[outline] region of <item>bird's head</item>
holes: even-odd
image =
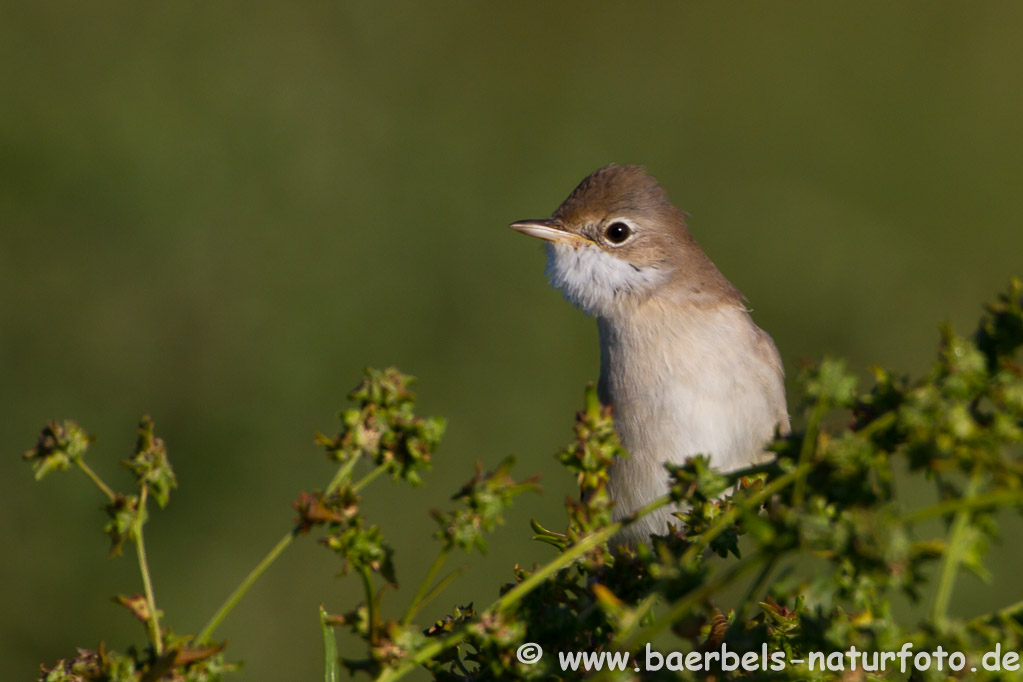
[[[717,272],[685,227],[685,214],[672,204],[659,184],[640,166],[621,166],[612,164],[596,171],[584,179],[549,219],[517,221],[509,227],[527,235],[546,240],[548,255],[547,274],[551,282],[568,300],[588,314],[597,317],[612,317],[621,311],[639,305],[670,285],[694,278],[697,283],[706,279],[707,266]]]

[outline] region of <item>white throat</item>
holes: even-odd
[[[546,272],[552,286],[560,290],[565,298],[584,312],[595,317],[611,316],[627,296],[653,291],[671,276],[671,269],[651,266],[641,267],[632,264],[605,251],[596,245],[575,246],[548,242],[547,247],[548,258]]]

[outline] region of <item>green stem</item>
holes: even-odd
[[[971,625],[984,623],[996,620],[1001,620],[1015,615],[1023,610],[1023,600],[1020,600],[996,611],[975,618],[970,621]]]
[[[966,549],[964,545],[967,538],[972,508],[965,506],[956,512],[949,535],[949,539],[932,608],[932,621],[940,628],[944,626],[955,581],[961,561]],[[962,499],[968,499],[973,498],[980,484],[981,477],[979,471],[974,471],[968,483]]]
[[[105,484],[102,480],[84,461],[81,457],[75,459],[76,464],[93,482],[103,493],[107,497],[110,502],[115,502],[116,496],[110,487]]]
[[[142,485],[133,527],[137,558],[142,578],[148,614],[147,623],[150,638],[157,656],[163,654],[163,644],[153,587],[146,554],[143,533],[143,517],[146,509],[148,486]]]
[[[336,635],[333,628],[328,621],[329,615],[321,604],[319,610],[321,632],[323,640],[324,650],[324,678],[325,682],[339,682],[340,678],[339,661],[337,653]]]
[[[1023,599],[1000,609],[996,613],[997,618],[1007,618],[1016,615],[1023,610]]]
[[[1023,612],[1023,600],[1019,600],[998,610],[981,615],[974,618],[965,623],[963,630],[968,631],[974,628],[991,623],[995,621],[1002,621],[1013,618]],[[900,645],[906,642],[918,642],[931,635],[922,631],[916,631],[909,633],[900,640]],[[1015,622],[1009,624],[1019,633],[1017,625]]]
[[[1023,506],[1023,493],[1011,491],[999,491],[971,497],[967,497],[946,500],[936,504],[913,511],[905,516],[906,522],[913,523],[936,517],[943,516],[956,512],[988,507],[1007,506]]]
[[[252,586],[300,533],[297,526],[284,535],[233,591],[207,623],[197,637],[196,642],[202,642],[209,640],[213,633]],[[340,466],[328,485],[325,494],[332,493],[349,479],[351,473],[359,458],[353,457]],[[385,468],[381,466],[360,480],[352,489],[358,490],[366,485],[376,477]]]
[[[807,465],[816,446],[818,435],[818,426],[825,413],[825,407],[824,397],[819,397],[812,411],[802,440],[799,458],[799,466],[803,467]],[[799,478],[795,484],[793,494],[793,506],[798,508],[802,506],[805,494],[806,478]]]
[[[413,598],[401,620],[401,626],[407,626],[417,611],[421,608],[421,602],[428,592],[433,581],[445,562],[450,553],[451,549],[450,545],[445,545],[439,553],[430,568],[426,576],[418,588]]]
[[[250,588],[267,569],[290,544],[297,535],[297,530],[292,530],[284,536],[279,541],[235,589],[205,626],[196,638],[197,644],[209,640],[212,634]]]
[[[872,437],[878,432],[889,428],[896,423],[898,416],[896,412],[888,412],[868,423],[861,428],[855,431],[856,435],[867,437]]]
[[[435,598],[454,580],[464,573],[470,566],[464,565],[450,572],[443,578],[431,589],[426,594],[420,601],[416,609],[416,613],[420,610]]]
[[[592,549],[607,541],[622,528],[658,509],[670,503],[669,498],[665,497],[656,500],[637,511],[626,520],[612,524],[584,538],[514,587],[493,603],[486,611],[493,612],[502,612],[536,588],[551,575],[574,562]]]
[[[530,576],[518,584],[484,610],[480,618],[502,612],[517,602],[537,587],[548,577],[557,571],[570,565],[594,548],[604,543],[625,526],[671,502],[667,496],[658,499],[639,510],[626,520],[609,525],[582,539]],[[418,650],[410,657],[397,667],[385,669],[377,678],[377,682],[388,682],[406,676],[420,664],[428,660],[444,650],[462,641],[468,635],[468,628],[463,627],[444,638],[432,641]]]
[[[614,523],[582,539],[514,587],[492,604],[481,614],[481,618],[503,612],[537,587],[552,574],[571,564],[595,547],[604,543],[621,529],[657,509],[670,503],[670,499],[664,496],[639,510],[623,522]],[[693,560],[711,540],[731,526],[740,512],[757,505],[788,485],[806,475],[810,468],[810,463],[806,462],[776,479],[756,493],[723,514],[713,526],[700,536],[700,540],[688,549],[681,559],[683,565]],[[422,663],[463,640],[468,634],[468,629],[464,627],[441,639],[432,641],[415,652],[398,667],[385,669],[377,678],[377,682],[389,682],[404,677]],[[731,580],[756,563],[751,560],[740,564],[726,574],[723,580]],[[701,598],[710,591],[705,588],[693,594],[692,599]],[[716,590],[721,579],[713,583]]]
[[[764,473],[772,473],[777,471],[779,467],[777,459],[772,459],[745,468],[722,473],[722,475],[731,481],[736,482],[740,479]]]
[[[745,622],[745,613],[751,603],[753,603],[771,573],[777,564],[782,554],[775,554],[768,559],[761,570],[750,585],[742,601],[739,606],[735,611],[735,617],[733,622],[741,624]]]
[[[739,577],[764,561],[764,555],[757,554],[749,559],[733,565],[727,570],[698,589],[675,601],[667,611],[648,626],[636,632],[622,643],[621,649],[631,651],[641,644],[652,640],[677,621],[697,604],[712,594],[735,581]]]
[[[795,469],[779,477],[765,486],[759,491],[725,511],[714,524],[698,537],[697,541],[692,544],[681,557],[680,564],[685,565],[692,562],[712,540],[732,526],[739,514],[756,507],[772,495],[791,484],[805,479],[805,475],[812,466],[807,462],[800,465]]]
[[[353,485],[351,490],[357,492],[366,486],[386,470],[386,465],[380,465]]]
[[[352,457],[340,466],[329,483],[324,494],[328,495],[333,492],[346,481],[350,479],[350,475],[355,466],[359,462],[360,457]]]
[[[371,645],[375,646],[377,643],[377,627],[378,621],[377,606],[373,589],[371,572],[368,566],[362,565],[358,571],[362,579],[367,603],[368,617],[368,626]]]
[[[616,639],[623,640],[632,635],[641,624],[643,619],[646,615],[655,605],[659,597],[658,592],[651,592],[631,611],[630,616],[625,628],[616,635]]]
[[[612,644],[610,648],[614,650],[633,651],[642,644],[650,641],[669,627],[701,601],[718,590],[730,584],[744,573],[763,561],[763,555],[755,555],[748,560],[738,563],[712,581],[674,602],[666,613],[645,628],[635,632],[623,641]],[[609,670],[605,670],[596,674],[593,678],[594,682],[613,678],[614,673]]]

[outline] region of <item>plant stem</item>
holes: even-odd
[[[582,539],[563,553],[518,584],[493,603],[486,611],[493,612],[501,612],[505,610],[541,584],[548,577],[557,571],[569,565],[592,549],[604,543],[625,526],[668,504],[670,498],[664,497],[656,500],[637,511],[625,521],[614,523]]]
[[[721,475],[736,483],[739,479],[765,473],[775,472],[778,468],[778,463],[777,459],[772,459],[767,461],[744,468],[728,472],[723,472]]]
[[[450,553],[451,549],[450,545],[445,545],[441,550],[431,566],[425,578],[421,583],[401,620],[401,626],[407,626],[421,606],[421,602],[427,593],[433,581],[443,565]]]
[[[339,682],[340,678],[339,662],[337,654],[336,636],[333,627],[328,624],[328,614],[321,604],[319,610],[320,622],[324,648],[324,678],[325,682]]]
[[[481,618],[499,613],[511,606],[537,587],[549,576],[559,570],[570,565],[589,551],[602,544],[624,527],[670,502],[669,498],[665,496],[654,501],[632,515],[629,519],[609,525],[582,539],[527,578],[518,584],[484,610],[481,614]],[[377,682],[387,682],[401,678],[408,674],[420,664],[464,639],[468,633],[468,628],[462,627],[441,640],[434,640],[419,649],[397,667],[385,669],[377,678]]]
[[[156,607],[154,590],[145,547],[143,527],[148,497],[148,486],[142,484],[132,530],[137,559],[143,584],[146,607],[148,612],[147,627],[149,638],[158,657],[163,653],[162,635],[159,623],[159,615]],[[80,457],[75,459],[75,463],[82,472],[97,486],[110,502],[114,502],[117,496],[109,486]]]
[[[367,603],[368,619],[368,624],[370,643],[374,647],[377,643],[377,628],[378,622],[377,605],[373,589],[371,572],[368,566],[362,565],[359,570],[363,583]]]
[[[974,621],[1010,618],[1018,613],[1023,610],[1023,599],[1014,603],[1002,608],[995,612],[986,616],[982,616]]]
[[[868,423],[861,428],[855,431],[856,435],[871,437],[878,432],[889,428],[896,423],[898,416],[896,412],[888,412]]]
[[[265,571],[290,544],[296,536],[296,531],[292,530],[284,536],[279,541],[235,589],[202,630],[196,638],[197,643],[201,643],[209,639],[213,632],[222,622],[231,610],[236,606],[238,602]]]
[[[698,602],[704,599],[715,591],[729,584],[753,567],[763,561],[763,555],[755,555],[749,559],[736,564],[712,581],[704,584],[701,588],[675,601],[667,612],[648,626],[619,643],[612,644],[610,648],[614,650],[621,650],[632,651],[642,643],[648,642],[669,627]],[[594,682],[598,682],[612,677],[613,673],[606,669],[593,677]]]
[[[971,506],[964,506],[956,512],[949,535],[949,539],[932,608],[932,619],[939,628],[944,626],[953,589],[959,566],[966,548],[964,546],[970,526]],[[967,500],[973,498],[980,484],[981,475],[976,469],[971,476],[962,499]]]
[[[481,614],[481,618],[503,612],[537,587],[552,574],[573,563],[587,552],[605,542],[622,528],[670,502],[668,496],[658,499],[639,510],[626,520],[609,525],[582,539],[514,587],[492,604]],[[779,477],[737,506],[733,507],[723,514],[713,526],[700,536],[700,540],[684,553],[680,563],[684,564],[692,561],[712,539],[731,526],[740,512],[753,507],[785,487],[805,476],[811,467],[809,462],[804,462],[791,471]],[[468,636],[467,628],[463,627],[440,640],[435,640],[419,649],[397,667],[385,669],[377,678],[377,682],[390,682],[405,676],[419,665],[445,649],[455,645]],[[729,581],[763,560],[761,556],[756,562],[752,560],[740,563],[716,582],[708,584],[715,589],[722,580]],[[698,599],[711,590],[705,587],[685,599]],[[676,608],[681,608],[681,602],[676,602]]]
[[[386,465],[380,465],[353,485],[352,486],[353,491],[357,492],[366,486],[386,470]]]
[[[299,533],[298,526],[284,535],[233,591],[207,623],[196,638],[196,642],[203,642],[209,639],[213,633],[251,587],[291,543]],[[331,494],[348,479],[355,465],[360,459],[352,458],[341,465],[328,485],[325,494]],[[367,484],[384,469],[382,465],[360,480],[353,488],[357,490]]]
[[[148,486],[142,485],[135,518],[133,531],[138,562],[142,578],[148,614],[147,623],[150,638],[157,656],[163,654],[163,644],[155,598],[145,548],[143,532],[143,517],[145,513],[148,493]]]
[[[439,594],[454,580],[464,573],[470,566],[464,565],[450,572],[436,584],[433,588],[429,590],[419,603],[416,609],[417,612],[430,602]]]
[[[976,496],[945,500],[939,503],[910,512],[905,517],[906,522],[911,523],[966,510],[999,506],[1023,506],[1023,493],[1011,491],[999,491]]]
[[[359,457],[352,457],[340,466],[328,484],[324,494],[327,495],[331,493],[347,480],[349,479],[352,471],[359,460]]]
[[[697,541],[687,549],[680,559],[680,564],[684,565],[693,561],[713,539],[729,528],[741,512],[754,508],[769,497],[795,481],[802,481],[811,467],[809,461],[801,464],[795,469],[779,477],[765,486],[758,492],[730,508],[719,517],[716,523],[699,536]]]
[[[696,604],[704,599],[709,595],[730,584],[743,574],[760,564],[764,562],[764,555],[756,554],[745,561],[738,562],[712,580],[706,583],[698,589],[675,601],[667,611],[648,626],[636,632],[622,643],[621,648],[630,651],[637,647],[640,643],[649,642],[678,620]]]
[[[825,402],[823,397],[819,397],[812,411],[802,440],[799,458],[799,466],[802,467],[808,464],[817,442],[819,424],[825,412]],[[793,494],[793,506],[798,507],[802,506],[805,494],[805,478],[798,478],[795,483]]]
[[[107,497],[109,501],[114,502],[117,497],[110,487],[105,484],[102,480],[84,461],[81,457],[75,459],[76,465],[84,472],[103,493]]]
[[[650,592],[631,612],[630,622],[628,622],[624,631],[620,631],[616,638],[624,639],[629,637],[636,629],[641,626],[643,619],[646,615],[654,606],[659,598],[657,592]]]
[[[781,554],[775,554],[768,559],[761,570],[751,583],[742,601],[739,606],[735,611],[734,623],[744,623],[746,611],[751,603],[756,599],[758,593],[762,588],[770,574],[777,564]]]
[[[1000,609],[973,618],[965,623],[964,630],[967,631],[978,626],[992,623],[994,621],[1009,619],[1020,614],[1023,609],[1023,600],[1019,600]],[[900,644],[907,642],[919,642],[930,634],[920,631],[915,631],[908,634],[901,639]],[[1014,622],[1013,626],[1016,632],[1021,632]]]

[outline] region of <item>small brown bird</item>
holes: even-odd
[[[764,459],[764,447],[777,431],[787,432],[789,425],[780,357],[772,338],[752,321],[741,293],[721,274],[687,229],[684,213],[670,202],[661,186],[639,166],[608,165],[585,178],[549,219],[517,221],[512,229],[547,241],[547,276],[566,299],[597,320],[601,352],[600,398],[611,406],[619,438],[632,457],[616,462],[610,470],[609,491],[615,502],[614,518],[620,519],[668,492],[665,462],[682,463],[689,455],[706,454],[718,470],[730,471]],[[625,529],[617,541],[631,544],[667,531],[674,510],[666,507]]]

